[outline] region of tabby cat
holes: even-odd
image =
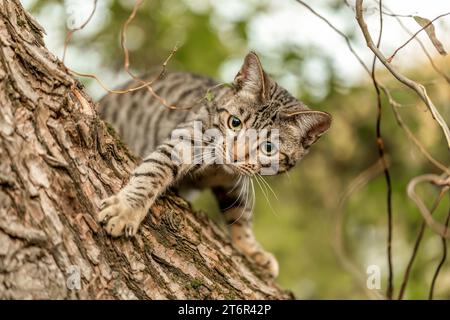
[[[156,93],[167,100],[167,105],[174,105],[178,109],[169,109],[144,89],[124,95],[107,95],[100,102],[100,113],[103,119],[110,123],[132,150],[143,157],[143,161],[134,171],[127,185],[118,193],[104,200],[98,218],[105,226],[107,233],[113,236],[134,236],[153,203],[169,188],[177,188],[181,190],[211,188],[218,202],[229,229],[233,245],[244,254],[274,277],[278,275],[278,263],[272,254],[263,250],[256,240],[252,230],[252,195],[248,187],[250,178],[261,173],[265,165],[258,161],[237,160],[234,154],[232,161],[223,163],[211,162],[185,162],[174,159],[173,152],[176,145],[171,136],[175,130],[183,130],[193,136],[198,133],[204,134],[206,129],[214,129],[226,135],[231,133],[237,135],[245,129],[267,130],[278,129],[278,145],[267,140],[260,144],[244,148],[244,153],[252,149],[276,159],[278,174],[290,169],[307,153],[309,148],[331,125],[331,117],[328,113],[311,110],[271,79],[262,68],[259,58],[253,51],[246,56],[242,66],[231,85],[219,85],[209,78],[188,73],[169,73],[154,83],[153,88]],[[214,147],[219,147],[218,154],[233,153],[240,142],[238,138],[221,142]],[[211,138],[192,138],[191,142],[206,150],[211,147]]]

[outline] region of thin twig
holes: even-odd
[[[381,129],[382,109],[381,94],[378,82],[377,82],[375,73],[376,59],[375,54],[372,62],[371,75],[377,98],[377,108],[376,131],[376,141],[380,160],[382,164],[387,188],[387,219],[388,223],[387,234],[387,247],[388,273],[388,284],[386,294],[387,298],[391,300],[393,296],[393,277],[394,275],[392,257],[392,185],[391,178],[385,157],[384,141],[382,137]],[[381,43],[383,27],[382,0],[379,0],[379,11],[380,29],[376,46],[378,49]]]
[[[388,58],[387,59],[388,62],[391,62],[397,53],[415,38],[420,32],[424,30],[428,27],[435,21],[450,14],[450,12],[447,13],[443,14],[442,14],[434,18],[434,19],[427,23],[416,32],[403,44],[394,51],[392,55]]]
[[[95,79],[103,89],[109,93],[116,94],[124,94],[143,89],[150,86],[155,82],[155,78],[147,82],[143,82],[142,84],[135,87],[130,88],[122,90],[120,90],[110,89],[99,77],[94,74],[81,73],[68,68],[68,71],[73,74],[80,77],[83,77]],[[164,62],[163,66],[167,64],[168,60],[172,57],[175,52],[177,48],[175,47]]]
[[[332,29],[344,39],[347,45],[347,46],[352,53],[355,58],[357,59],[361,66],[365,69],[368,74],[370,74],[370,70],[369,69],[362,59],[356,52],[351,44],[350,38],[344,33],[336,27],[327,19],[323,16],[321,15],[317,12],[311,7],[303,1],[301,0],[296,0],[297,2],[306,8],[316,16],[323,21]]]
[[[385,12],[387,11],[382,11],[382,14],[388,16],[392,17],[407,18],[411,18],[415,16],[411,14],[398,14],[394,13],[391,11]],[[355,11],[355,7],[352,3],[351,5],[347,0],[344,0],[344,2],[347,6],[348,7],[354,11]],[[377,0],[373,0],[375,1]]]
[[[72,69],[68,69],[69,72],[77,76],[82,77],[91,78],[95,79],[104,90],[110,93],[115,94],[124,94],[142,89],[146,87],[153,82],[148,82],[144,83],[138,86],[130,88],[123,90],[117,90],[111,89],[98,77],[94,74],[81,73],[73,70]]]
[[[71,29],[67,32],[66,37],[64,43],[62,58],[62,62],[64,63],[67,49],[69,43],[74,33],[83,29],[91,20],[94,15],[95,11],[96,11],[97,5],[98,0],[94,0],[93,7],[93,8],[89,16],[85,22],[80,26],[76,28]]]
[[[446,238],[450,238],[450,233],[445,226],[438,222],[434,220],[430,213],[428,209],[425,205],[420,197],[416,194],[415,189],[419,183],[427,182],[440,187],[450,188],[450,178],[444,174],[440,176],[433,174],[426,174],[413,178],[408,184],[407,189],[407,193],[411,200],[413,200],[418,208],[423,218],[426,223],[431,229],[442,237]]]
[[[388,98],[393,111],[396,117],[397,122],[404,131],[406,132],[407,136],[425,157],[434,165],[441,170],[450,174],[449,169],[431,156],[402,119],[397,109],[397,108],[402,106],[392,98],[388,89],[380,83],[378,84]],[[351,273],[354,273],[359,275],[357,266],[350,259],[344,248],[342,237],[343,219],[342,215],[340,213],[336,227],[335,238],[332,243],[336,246],[336,252],[342,263]],[[334,31],[345,40],[346,43],[349,50],[368,74],[370,77],[371,73],[370,70],[365,64],[360,56],[355,51],[348,36],[340,30],[324,17],[317,12],[304,2],[300,0],[295,0],[300,4],[306,8],[323,21]],[[421,98],[420,94],[418,93]]]
[[[397,109],[402,107],[398,102],[394,100],[388,89],[382,86],[380,86],[388,99],[389,104],[391,105],[391,109],[394,113],[395,118],[399,126],[404,130],[407,135],[408,139],[412,141],[413,143],[425,157],[429,161],[440,170],[444,172],[450,176],[450,172],[449,168],[434,158],[426,149],[403,120],[400,113]]]
[[[408,78],[400,73],[388,62],[386,58],[383,54],[374,44],[366,23],[364,20],[362,6],[362,0],[356,0],[356,18],[366,41],[367,46],[374,52],[377,57],[385,66],[395,78],[415,92],[421,99],[429,109],[433,117],[438,123],[441,127],[446,138],[448,147],[450,148],[450,130],[444,119],[440,114],[429,97],[426,90],[424,86]]]
[[[366,274],[361,272],[361,267],[356,264],[351,258],[346,248],[343,234],[344,230],[345,206],[349,198],[355,193],[360,190],[379,175],[384,169],[384,167],[379,158],[376,163],[363,171],[354,179],[350,182],[340,197],[337,207],[334,223],[333,237],[330,239],[335,252],[342,266],[358,280],[357,282],[369,297],[380,299],[384,299],[385,297],[377,291],[372,290],[368,290],[366,283]]]
[[[391,17],[400,18],[413,18],[414,16],[415,15],[407,14],[397,14],[390,12],[383,11],[383,14]]]
[[[302,0],[295,0],[300,4],[306,8],[310,11],[316,16],[323,21],[334,31],[345,40],[346,43],[349,50],[352,54],[357,60],[364,69],[369,76],[371,75],[371,72],[360,56],[356,52],[353,47],[348,36],[340,30],[330,22],[323,16],[318,13]],[[442,165],[429,154],[420,142],[411,132],[403,121],[398,121],[403,124],[402,128],[406,131],[408,137],[419,149],[419,151],[423,153],[425,157],[431,161],[435,165],[439,168],[444,171],[449,170],[443,165]],[[398,105],[392,98],[387,88],[378,82],[379,86],[385,93],[388,97],[391,105]],[[401,119],[399,115],[397,119]]]
[[[414,39],[419,45],[424,53],[427,57],[433,69],[449,84],[450,84],[450,77],[447,75],[441,70],[438,67],[435,63],[432,57],[421,40],[417,37],[414,37]],[[397,16],[393,15],[398,23],[402,28],[405,32],[407,32],[411,37],[413,34],[405,25],[401,19]],[[384,9],[391,13],[393,12],[389,9],[389,8],[384,5],[383,4]]]
[[[111,89],[98,77],[94,74],[81,73],[70,69],[67,70],[76,76],[92,78],[96,80],[103,89],[109,93],[116,94],[124,94],[139,90],[145,88],[157,99],[165,106],[171,109],[181,109],[171,105],[169,105],[165,99],[156,94],[151,86],[156,81],[162,76],[166,69],[166,67],[169,61],[174,55],[178,48],[175,46],[166,59],[162,65],[161,71],[156,77],[151,80],[147,82],[142,80],[133,74],[129,69],[130,64],[129,57],[129,52],[126,46],[126,33],[128,26],[132,21],[135,17],[140,6],[143,2],[143,0],[137,0],[130,15],[125,22],[122,28],[121,35],[121,46],[124,53],[124,69],[133,79],[138,81],[140,85],[122,90],[117,90]],[[89,22],[87,21],[82,27]]]
[[[126,45],[126,36],[129,24],[132,22],[136,15],[139,8],[142,4],[144,0],[136,0],[135,4],[132,11],[130,15],[124,24],[121,33],[121,46],[124,53],[124,68],[127,73],[132,79],[137,81],[142,84],[146,82],[137,76],[132,73],[130,69],[129,51]],[[149,93],[163,105],[169,109],[186,110],[190,109],[192,107],[183,108],[179,108],[174,105],[168,103],[166,99],[163,98],[154,91],[151,85],[156,81],[162,77],[166,70],[166,67],[169,61],[176,52],[179,49],[175,46],[163,64],[161,69],[159,73],[150,81],[146,83],[146,88]]]
[[[422,221],[413,249],[412,253],[407,265],[404,275],[400,290],[398,296],[398,300],[402,300],[408,283],[410,274],[421,243],[422,241],[426,225],[425,221]],[[442,188],[438,196],[435,200],[430,211],[431,216],[437,208],[444,195],[446,190]]]
[[[431,300],[433,299],[435,284],[440,272],[442,267],[444,264],[446,260],[447,254],[447,239],[443,237],[441,237],[442,245],[442,257],[437,267],[433,276],[430,288],[429,296],[428,299]],[[447,231],[450,219],[450,208],[445,222],[445,231]]]

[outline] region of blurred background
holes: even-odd
[[[378,158],[375,129],[377,111],[376,98],[371,79],[348,49],[344,40],[324,22],[295,0],[145,0],[128,29],[127,46],[130,52],[131,70],[141,74],[161,65],[176,44],[180,47],[168,65],[170,70],[184,70],[211,76],[222,82],[231,82],[246,53],[251,49],[258,53],[267,72],[297,97],[312,107],[332,114],[334,121],[331,129],[312,149],[309,155],[287,175],[266,178],[278,196],[257,189],[255,216],[256,235],[264,247],[275,254],[280,263],[280,275],[277,281],[282,287],[292,290],[299,299],[371,298],[375,294],[366,288],[367,268],[372,265],[379,266],[382,279],[380,293],[385,293],[387,274],[386,241],[387,233],[386,184],[381,170],[376,165]],[[421,215],[406,193],[407,184],[415,176],[426,173],[441,173],[418,150],[395,120],[392,109],[383,95],[382,130],[392,178],[393,196],[393,241],[394,283],[397,294],[422,221]],[[67,50],[65,64],[77,72],[96,74],[111,88],[129,79],[123,69],[123,53],[120,46],[120,30],[133,9],[135,0],[99,0],[91,22],[82,30],[74,34]],[[444,136],[426,108],[410,90],[398,83],[382,66],[377,65],[377,77],[403,107],[397,110],[425,148],[440,162],[449,164],[449,155]],[[46,44],[55,55],[62,57],[65,36],[68,29],[81,26],[93,10],[93,0],[22,0],[23,4],[37,19],[46,30]],[[431,19],[450,10],[450,2],[441,0],[415,1],[384,0],[386,12],[390,10],[401,16],[385,15],[381,48],[387,57],[411,36],[406,30],[414,32],[420,29],[412,14]],[[411,41],[393,60],[394,65],[403,73],[425,85],[432,99],[447,123],[450,119],[450,83],[435,71],[417,41]],[[427,228],[412,270],[405,297],[409,299],[427,298],[431,280],[442,255],[441,238]],[[373,56],[366,47],[354,16],[353,1],[321,0],[306,0],[308,4],[346,34],[358,54],[370,66]],[[435,289],[435,298],[450,299],[450,266],[447,260],[440,273]],[[450,77],[449,58],[438,54],[423,31],[418,36],[440,70]],[[378,2],[366,0],[366,20],[375,40],[379,29]],[[450,15],[434,22],[437,36],[446,49],[450,51]],[[210,194],[205,194],[193,205],[219,218],[218,210]],[[80,78],[95,99],[106,93],[94,79]],[[424,187],[418,190],[429,207],[438,193],[438,188]],[[433,216],[439,221],[444,221],[450,205],[447,194]]]

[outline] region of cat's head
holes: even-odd
[[[234,95],[219,109],[218,120],[221,131],[233,132],[236,138],[228,142],[227,148],[231,153],[244,150],[244,156],[234,157],[231,166],[240,173],[251,175],[257,173],[261,173],[271,165],[277,171],[272,174],[289,170],[305,155],[312,144],[330,127],[331,117],[328,113],[309,109],[306,105],[296,99],[286,90],[280,86],[265,73],[258,57],[254,52],[249,52],[245,58],[244,62],[233,83]],[[248,139],[243,138],[243,132],[251,129],[264,134],[249,146]],[[248,155],[252,152],[257,155],[256,160]]]

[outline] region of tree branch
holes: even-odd
[[[0,0],[0,262],[0,299],[178,299],[183,298],[196,299],[291,299],[293,294],[282,290],[260,270],[232,247],[225,232],[203,214],[194,212],[188,203],[170,192],[156,203],[134,239],[111,239],[95,221],[101,199],[119,190],[136,164],[136,159],[120,141],[109,126],[99,119],[93,101],[82,89],[82,85],[72,77],[65,65],[43,46],[42,29],[23,8],[18,0]]]
[[[424,86],[408,78],[397,71],[378,48],[376,46],[373,41],[363,16],[362,0],[356,0],[356,18],[362,32],[366,41],[366,43],[369,48],[377,57],[396,79],[414,91],[425,104],[431,113],[433,118],[436,120],[442,129],[446,139],[448,148],[450,148],[450,129],[443,118],[438,111],[429,97]]]

